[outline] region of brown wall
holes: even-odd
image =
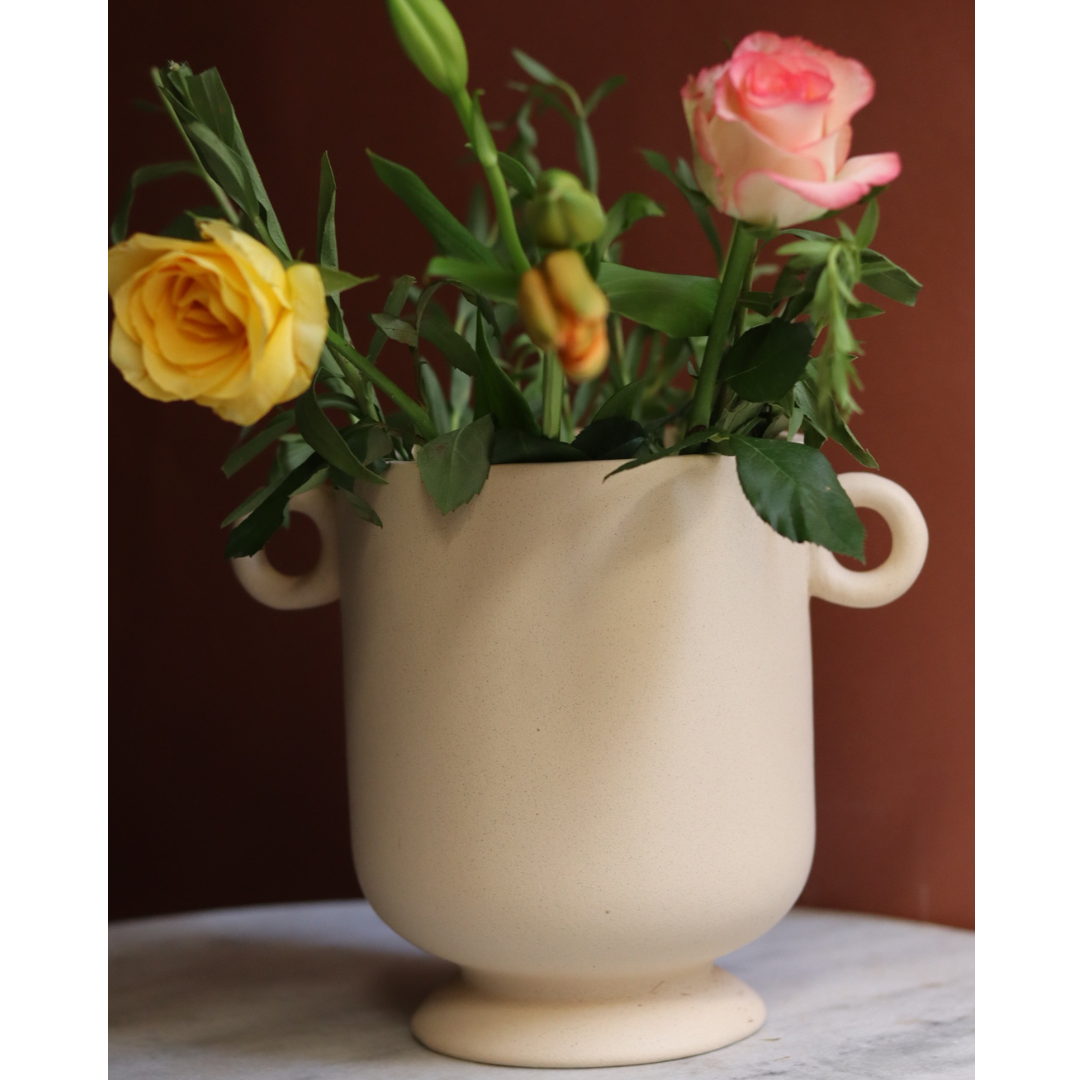
[[[487,87],[486,115],[505,115],[515,97],[502,85],[517,74],[508,49],[519,45],[586,91],[609,73],[631,77],[595,116],[604,200],[636,188],[668,206],[667,220],[640,224],[627,248],[627,262],[658,270],[709,273],[709,254],[692,218],[634,151],[651,147],[673,157],[689,151],[677,93],[688,72],[721,59],[722,42],[761,28],[802,35],[864,62],[878,80],[878,97],[855,121],[855,153],[899,150],[905,171],[883,200],[883,220],[876,245],[926,284],[914,311],[891,304],[886,315],[865,324],[863,416],[855,426],[888,475],[912,491],[927,515],[932,543],[925,571],[909,595],[888,608],[861,612],[813,602],[819,839],[805,903],[973,925],[973,11],[969,5],[916,0],[901,5],[835,0],[819,5],[774,0],[766,17],[760,4],[698,0],[549,0],[536,5],[460,0],[454,6],[469,45],[474,84]],[[198,406],[146,402],[111,371],[112,914],[121,917],[210,906],[357,895],[348,849],[337,608],[282,614],[261,608],[242,594],[224,560],[218,522],[260,479],[255,472],[226,481],[217,469],[234,432]],[[114,203],[133,166],[183,156],[164,118],[132,108],[133,98],[152,99],[147,68],[171,58],[220,68],[291,244],[313,250],[319,155],[328,149],[339,184],[338,223],[342,266],[384,278],[356,295],[352,311],[372,310],[394,274],[421,273],[431,249],[424,233],[375,179],[364,157],[365,146],[416,168],[454,210],[463,211],[473,176],[456,165],[462,140],[448,105],[406,64],[378,0],[289,5],[241,0],[177,3],[116,0],[112,6],[110,192]],[[147,232],[161,228],[183,206],[205,201],[195,182],[180,180],[139,195],[132,225]],[[303,520],[271,548],[283,569],[297,569],[314,541]],[[545,164],[572,165],[569,142],[551,120],[541,130]],[[871,522],[871,554],[884,544]]]

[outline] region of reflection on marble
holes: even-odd
[[[305,1080],[465,1080],[502,1074],[522,1080],[570,1074],[597,1080],[662,1080],[668,1078],[847,1080],[972,1080],[973,1066],[973,935],[969,932],[909,921],[798,908],[761,939],[725,958],[722,965],[749,983],[764,997],[770,1013],[764,1028],[750,1039],[712,1053],[666,1063],[587,1070],[515,1069],[456,1061],[424,1049],[408,1033],[408,1017],[427,991],[450,974],[452,966],[412,947],[384,925],[366,903],[356,901],[248,908],[119,923],[110,928],[111,1001],[110,1076],[113,1080]]]

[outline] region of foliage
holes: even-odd
[[[527,79],[512,84],[522,99],[506,122],[488,124],[468,89],[465,50],[439,12],[421,25],[402,2],[394,24],[409,54],[452,104],[483,177],[466,220],[459,220],[414,170],[368,151],[376,176],[430,234],[435,250],[422,287],[411,276],[394,280],[380,311],[356,314],[349,332],[341,292],[364,280],[340,270],[335,230],[336,182],[327,156],[320,161],[315,253],[328,295],[329,333],[311,389],[241,434],[223,469],[230,476],[270,453],[268,480],[227,518],[229,556],[252,555],[286,519],[289,495],[321,482],[341,488],[359,516],[379,526],[378,516],[355,486],[384,484],[388,460],[414,460],[439,511],[449,513],[480,493],[492,467],[505,463],[622,460],[614,474],[678,453],[733,454],[742,488],[758,514],[784,536],[862,557],[862,525],[820,447],[830,438],[868,468],[877,465],[850,429],[861,347],[851,323],[882,312],[855,292],[861,286],[902,304],[913,304],[921,287],[910,275],[870,247],[878,224],[877,191],[867,198],[855,229],[836,217],[837,232],[789,228],[783,235],[737,226],[722,244],[716,214],[687,164],[645,150],[645,159],[688,203],[716,260],[717,273],[706,277],[662,273],[622,263],[623,237],[665,210],[649,193],[622,192],[594,222],[601,171],[590,124],[599,105],[624,79],[608,78],[586,96],[520,49],[512,52]],[[173,64],[152,74],[159,96],[188,150],[188,160],[144,167],[134,174],[110,225],[110,242],[123,240],[136,187],[183,172],[202,176],[216,206],[211,212],[252,234],[288,265],[293,258],[219,73]],[[522,332],[516,306],[519,276],[544,256],[543,242],[575,246],[610,303],[608,362],[603,376],[570,390],[557,363]],[[552,208],[552,176],[541,163],[538,123],[551,115],[571,126],[581,179],[556,177],[576,202]],[[378,364],[387,347],[409,350],[414,378],[410,391],[395,383]],[[771,242],[782,264],[756,266],[763,247]],[[574,214],[579,203],[590,216],[587,229]]]

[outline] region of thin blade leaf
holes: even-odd
[[[496,255],[455,218],[427,187],[419,177],[409,169],[381,157],[369,150],[368,155],[379,178],[396,194],[400,197],[433,237],[438,248],[446,255],[496,267],[502,266]]]
[[[592,460],[608,460],[632,458],[644,441],[645,431],[640,423],[627,417],[614,415],[595,419],[584,428],[573,441],[571,445]]]
[[[134,171],[125,188],[109,228],[109,244],[117,244],[127,236],[128,223],[136,189],[144,184],[182,174],[202,176],[204,171],[195,162],[184,160],[145,166]]]
[[[378,279],[378,274],[360,277],[339,269],[319,264],[318,269],[323,282],[324,289],[328,296],[337,297],[341,292]]]
[[[222,471],[226,477],[230,477],[289,430],[295,425],[295,411],[290,409],[273,419],[271,423],[232,452],[226,459],[222,466]]]
[[[569,444],[542,436],[518,430],[498,429],[495,433],[490,458],[492,464],[523,463],[534,463],[587,460],[586,454]]]
[[[250,556],[261,550],[269,538],[283,522],[289,498],[302,487],[327,464],[318,454],[313,453],[293,469],[276,488],[262,499],[247,518],[234,528],[230,534],[226,546],[226,558],[237,558]]]
[[[487,339],[484,319],[476,318],[476,350],[478,361],[477,384],[477,413],[491,412],[501,428],[517,429],[540,435],[540,429],[532,410],[519,389],[493,357]]]
[[[385,484],[387,481],[366,467],[356,456],[338,430],[324,413],[316,400],[313,385],[298,398],[295,407],[297,426],[306,443],[327,462],[352,476],[377,484]]]
[[[685,338],[708,335],[719,291],[719,282],[713,278],[661,273],[606,262],[601,264],[597,281],[608,297],[613,311],[637,322],[661,331],[674,338]]]
[[[910,306],[914,306],[922,285],[907,272],[878,252],[867,249],[861,253],[861,280],[866,286],[887,297]]]
[[[500,170],[508,183],[519,192],[530,199],[534,198],[537,190],[535,180],[524,165],[510,154],[498,151],[498,162]]]
[[[443,277],[459,281],[465,285],[482,293],[493,300],[516,303],[518,284],[518,275],[508,268],[451,257],[434,257],[429,263],[426,270],[427,277]]]

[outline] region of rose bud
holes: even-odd
[[[783,38],[771,33],[755,33],[742,40],[727,63],[704,69],[682,89],[684,109],[694,147],[695,173],[703,192],[721,212],[750,223],[783,228],[853,205],[874,187],[890,183],[900,172],[900,159],[894,152],[848,158],[852,137],[850,118],[874,97],[874,82],[864,66],[799,38]]]
[[[441,0],[387,0],[388,11],[396,33],[406,53],[425,78],[444,94],[452,96],[466,89],[468,78],[468,59],[463,37],[453,17]]]
[[[590,243],[602,234],[607,219],[598,198],[584,188],[577,176],[562,170],[552,169],[544,172],[539,178],[536,197],[528,203],[524,213],[525,221],[540,245],[549,248],[561,248]]]
[[[257,422],[276,404],[293,399],[308,388],[315,373],[327,333],[328,315],[322,278],[317,267],[297,262],[286,269],[272,250],[223,221],[201,221],[202,242],[136,234],[109,249],[109,291],[115,314],[110,343],[110,358],[128,383],[147,397],[160,401],[191,400],[209,407],[222,418],[243,426]]]
[[[519,286],[518,307],[525,329],[535,344],[546,352],[555,352],[567,377],[576,383],[595,378],[604,370],[609,351],[606,320],[609,310],[607,297],[592,278],[580,254],[571,248],[551,252],[537,268],[530,269],[522,275]]]

